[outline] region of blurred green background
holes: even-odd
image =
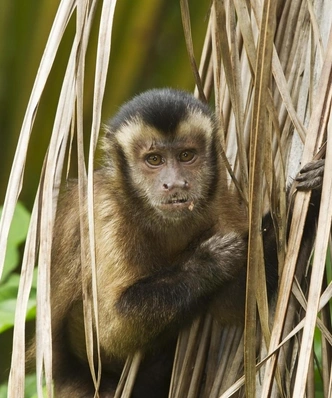
[[[116,6],[109,73],[103,109],[103,121],[107,120],[116,111],[120,104],[138,92],[154,87],[170,86],[183,89],[194,90],[194,81],[186,50],[181,19],[179,0],[119,0]],[[25,111],[41,57],[60,1],[40,0],[1,0],[0,11],[0,149],[1,162],[0,175],[0,204],[3,203],[12,161]],[[42,162],[49,140],[62,81],[75,30],[75,13],[61,45],[40,105],[30,143],[21,199],[31,209],[39,178]],[[190,5],[193,39],[197,61],[199,60],[207,27],[209,0],[191,1]],[[99,19],[97,14],[93,29],[86,67],[85,108],[85,135],[89,134],[94,75],[95,55]]]

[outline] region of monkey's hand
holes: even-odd
[[[245,272],[247,244],[247,238],[239,234],[230,233],[225,235],[217,234],[187,250],[169,267],[161,269],[153,274],[139,280],[123,291],[116,305],[117,311],[123,320],[142,330],[141,336],[145,337],[147,341],[151,339],[151,333],[158,334],[170,327],[181,324],[186,320],[190,320],[201,310],[210,304],[212,297],[219,292],[227,282],[234,279],[241,271]]]
[[[191,248],[187,251],[193,253],[184,263],[184,269],[189,271],[198,269],[202,274],[202,278],[210,278],[219,284],[233,279],[244,265],[247,251],[247,239],[243,235],[233,232],[223,235],[219,233],[202,242],[193,252]]]
[[[322,185],[324,171],[325,163],[325,158],[320,160],[311,162],[307,164],[301,169],[299,175],[295,178],[298,183],[296,186],[297,190],[301,191],[316,190],[320,189]]]

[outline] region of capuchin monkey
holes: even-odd
[[[107,124],[101,147],[104,158],[103,164],[94,174],[94,206],[99,325],[99,339],[102,367],[100,398],[113,397],[116,384],[126,358],[139,350],[145,355],[131,396],[137,398],[167,397],[175,344],[178,333],[198,315],[208,310],[214,301],[218,301],[218,312],[221,324],[241,324],[244,320],[248,227],[246,211],[238,196],[228,187],[225,167],[222,162],[218,123],[208,107],[188,93],[170,89],[156,89],[141,94],[122,106],[114,118]],[[56,398],[94,397],[94,388],[87,361],[83,315],[79,202],[77,182],[70,182],[58,205],[52,253],[51,288],[54,385]],[[269,214],[262,221],[268,290],[270,296],[276,291],[278,283],[277,251],[272,220]],[[298,189],[317,189],[322,183],[323,163],[310,165],[304,170]],[[306,231],[312,231],[318,207],[316,202],[311,211]],[[84,234],[88,235],[88,225],[83,225]],[[90,262],[88,254],[85,261]]]

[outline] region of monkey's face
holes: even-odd
[[[214,193],[217,189],[219,179],[219,164],[216,146],[216,123],[208,107],[189,94],[178,90],[163,89],[148,91],[136,97],[120,108],[118,113],[109,124],[103,143],[108,163],[114,175],[115,183],[122,181],[121,185],[127,193],[126,197],[134,198],[134,206],[139,212],[140,206],[144,206],[144,211],[149,210],[149,218],[152,212],[165,218],[178,219],[199,214],[205,215],[203,210],[209,206]]]
[[[147,206],[163,217],[176,219],[186,217],[190,217],[191,213],[196,213],[202,210],[208,203],[212,187],[217,177],[216,160],[212,148],[211,137],[201,125],[197,125],[191,120],[185,120],[180,123],[175,134],[166,136],[142,121],[135,120],[135,122],[126,124],[125,128],[130,136],[129,142],[127,135],[125,147],[123,141],[125,134],[118,138],[122,147],[127,166],[127,173],[130,177],[130,183],[136,196]],[[213,126],[208,123],[209,128]]]
[[[137,191],[142,193],[146,198],[151,206],[166,217],[176,218],[186,216],[198,206],[203,198],[202,182],[208,178],[206,164],[206,159],[204,151],[197,145],[193,142],[158,142],[154,142],[148,150],[143,150],[138,157],[138,163],[139,167],[133,172],[133,178]]]

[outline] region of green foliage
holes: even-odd
[[[2,280],[6,280],[10,273],[15,270],[18,265],[20,255],[19,250],[19,246],[25,241],[28,229],[30,217],[29,213],[21,203],[18,203],[16,207],[9,234],[7,247],[6,254],[5,264],[3,273]],[[0,216],[2,211],[2,207],[0,210]]]
[[[318,328],[317,327],[315,331],[314,342],[315,366],[315,396],[319,398],[323,398],[323,388],[321,372],[322,360],[322,337],[320,332]]]
[[[7,281],[1,284],[0,285],[0,334],[14,325],[15,310],[16,306],[16,298],[17,296],[20,277],[18,274],[13,273],[13,274],[9,276]],[[35,318],[36,314],[36,295],[35,282],[33,286],[28,304],[28,310],[26,316],[26,320],[31,320]]]
[[[36,375],[34,374],[30,374],[32,375],[27,375],[25,378],[25,398],[37,398],[36,387]],[[7,383],[0,385],[0,398],[7,398],[7,394],[8,386]]]
[[[21,203],[17,203],[8,239],[5,261],[4,270],[0,284],[0,335],[14,326],[16,304],[20,278],[20,274],[16,272],[19,266],[21,256],[20,253],[20,246],[25,241],[28,229],[30,217],[29,213]],[[33,286],[30,296],[26,318],[28,320],[34,319],[36,314],[36,274],[35,276]],[[36,379],[35,375],[28,375],[26,378],[26,392],[25,396],[28,398],[34,396],[36,391]],[[0,398],[5,398],[7,395],[7,383],[0,384]],[[0,214],[3,211],[1,207]]]
[[[19,265],[20,255],[19,247],[24,241],[26,237],[28,229],[30,216],[28,212],[22,204],[18,203],[16,207],[8,239],[4,270],[0,284],[0,333],[14,326],[14,320],[16,304],[16,299],[18,291],[20,276],[14,272]],[[33,319],[35,315],[36,300],[35,299],[36,294],[35,289],[32,290],[28,307],[27,320]]]

